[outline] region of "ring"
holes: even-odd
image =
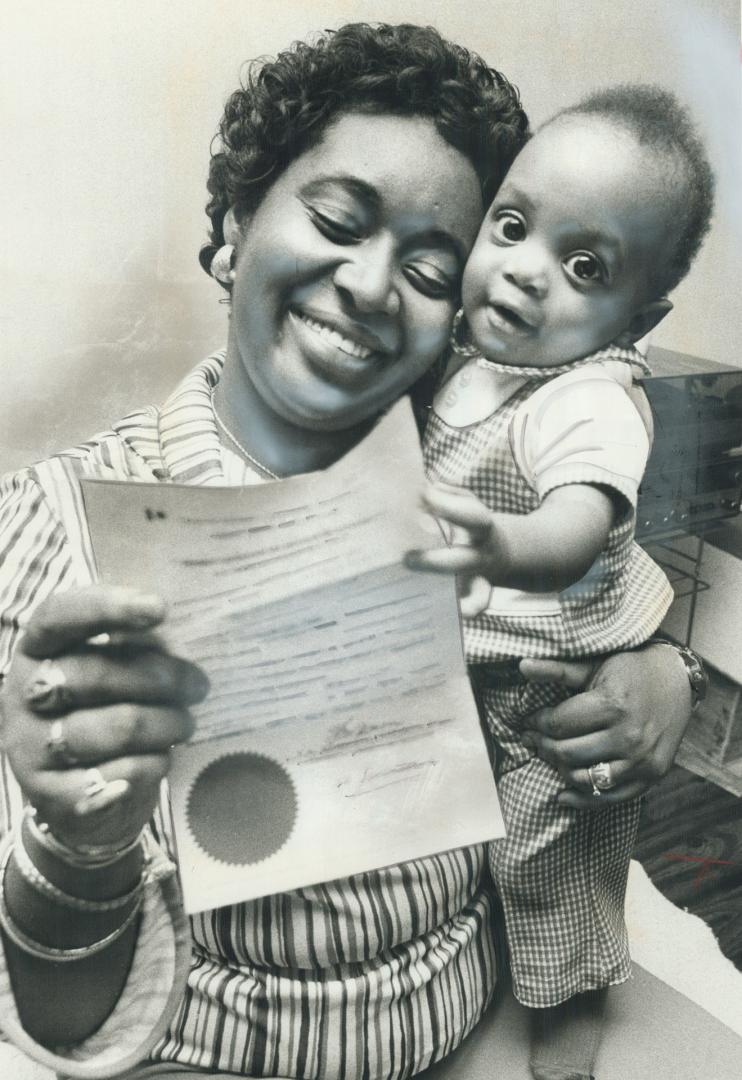
[[[127,780],[122,779],[106,781],[99,769],[95,768],[85,770],[84,777],[85,786],[82,795],[74,807],[76,813],[81,816],[86,816],[110,807],[130,791],[131,785]]]
[[[107,788],[107,782],[98,768],[91,768],[85,771],[85,781],[84,798],[90,799],[102,793]]]
[[[602,793],[609,790],[615,786],[615,782],[612,777],[611,766],[605,762],[600,762],[588,768],[588,774],[592,787],[593,796],[600,797]]]
[[[74,766],[78,763],[78,759],[72,754],[69,751],[67,740],[64,734],[62,719],[55,719],[50,726],[49,733],[46,743],[47,749],[55,765],[66,767]]]
[[[39,713],[52,713],[63,712],[69,707],[71,700],[66,676],[63,670],[57,663],[50,659],[46,659],[41,662],[38,672],[26,690],[26,701]]]

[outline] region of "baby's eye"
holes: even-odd
[[[493,232],[495,241],[511,244],[521,242],[526,236],[525,222],[521,216],[513,211],[503,210],[498,213],[494,221]]]
[[[603,264],[596,256],[589,252],[577,252],[570,255],[564,262],[564,266],[569,276],[582,282],[604,283],[607,279],[607,273]]]
[[[315,205],[308,208],[311,217],[319,231],[333,243],[342,244],[349,244],[356,243],[362,239],[362,231],[356,222],[344,214],[326,207],[319,207]]]

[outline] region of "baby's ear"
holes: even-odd
[[[618,342],[625,346],[632,345],[656,327],[673,308],[672,302],[666,298],[661,298],[645,305],[635,313],[626,329],[619,337]]]

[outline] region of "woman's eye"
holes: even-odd
[[[497,241],[507,243],[517,243],[525,239],[526,233],[525,221],[516,213],[509,211],[501,211],[497,216],[495,220],[493,229],[494,237]]]
[[[602,283],[607,280],[607,273],[601,261],[595,256],[588,252],[578,252],[571,255],[565,260],[564,265],[569,275],[581,282],[591,282]]]
[[[337,213],[331,214],[325,209],[319,209],[315,206],[310,208],[311,217],[320,232],[334,243],[343,244],[349,244],[356,243],[362,239],[362,231],[356,222]]]
[[[425,295],[435,299],[452,297],[458,283],[434,264],[420,261],[414,263],[410,263],[405,266],[405,273],[408,279],[417,290]]]

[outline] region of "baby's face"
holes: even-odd
[[[485,358],[521,366],[550,367],[577,359],[621,338],[628,345],[632,321],[651,296],[650,285],[653,269],[671,255],[676,198],[666,159],[643,148],[627,131],[599,118],[576,116],[557,120],[534,137],[516,159],[485,218],[463,275],[463,302],[474,342]]]

